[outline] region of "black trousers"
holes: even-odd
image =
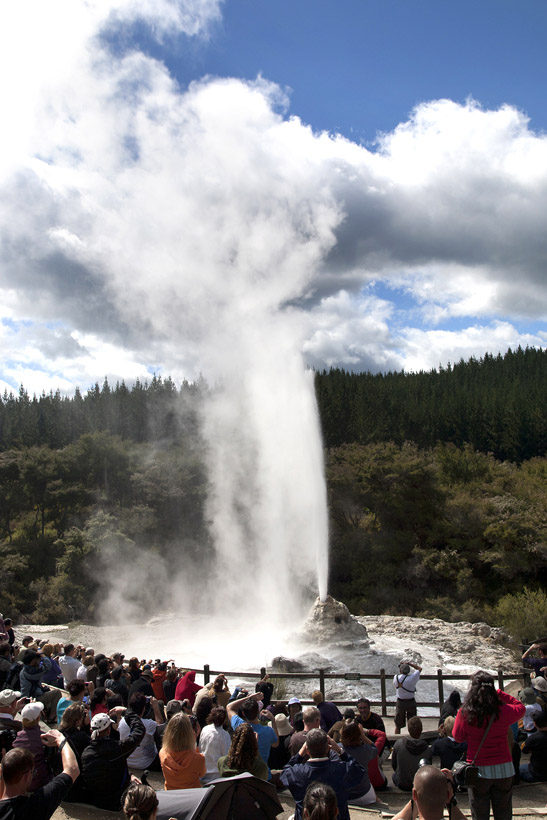
[[[473,820],[489,820],[491,804],[494,820],[511,820],[512,814],[512,799],[513,777],[494,779],[481,778],[476,786],[468,788],[469,801]]]

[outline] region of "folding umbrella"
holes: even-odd
[[[178,820],[241,820],[272,820],[284,810],[273,785],[247,773],[244,773],[233,777],[223,778],[211,782],[205,789],[174,790],[158,792],[159,805],[157,813],[157,820],[168,820],[172,817]]]

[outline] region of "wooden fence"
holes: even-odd
[[[300,681],[305,680],[311,681],[310,690],[319,689],[327,700],[326,682],[330,680],[342,680],[355,683],[362,681],[379,681],[380,689],[380,700],[369,700],[372,706],[381,708],[381,716],[388,717],[388,707],[396,707],[396,701],[388,699],[388,685],[392,690],[394,673],[386,673],[385,669],[380,669],[379,673],[373,674],[351,673],[329,673],[322,669],[303,672],[267,672],[273,683],[277,679]],[[443,671],[439,668],[435,674],[420,674],[420,681],[437,681],[438,700],[434,701],[416,701],[418,707],[437,707],[439,711],[445,699],[445,681],[449,681],[452,690],[454,681],[465,681],[466,689],[470,678],[469,674],[462,675]],[[221,673],[230,678],[250,679],[257,682],[263,678],[267,670],[263,667],[257,672],[231,672],[212,670],[207,663],[203,668],[191,668],[198,674],[203,675],[205,684]],[[514,671],[505,671],[500,668],[497,672],[498,687],[503,690],[508,680],[522,679],[522,686],[530,686],[530,669],[521,669]],[[350,701],[346,700],[335,700],[337,706],[349,706],[355,704],[355,699]],[[312,700],[301,699],[302,705],[311,704]]]

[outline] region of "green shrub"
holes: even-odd
[[[519,641],[523,640],[529,642],[547,636],[547,594],[542,590],[533,590],[525,587],[521,593],[508,594],[502,597],[493,609],[493,613],[498,625],[503,626],[507,632]]]

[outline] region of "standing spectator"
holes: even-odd
[[[399,673],[394,676],[394,683],[396,692],[395,734],[400,734],[401,730],[406,724],[407,718],[414,717],[417,713],[417,709],[415,697],[416,688],[422,669],[423,668],[409,661],[402,661],[399,667]],[[411,674],[411,666],[415,670]],[[413,788],[411,782],[409,788]]]
[[[59,659],[59,665],[61,669],[63,677],[63,684],[65,689],[67,688],[69,683],[77,677],[77,672],[81,665],[81,663],[76,656],[76,648],[73,643],[69,643],[64,646],[64,654]]]
[[[61,669],[57,660],[54,656],[54,646],[50,643],[46,643],[42,648],[43,656],[49,659],[51,667],[44,675],[43,679],[43,683],[52,685],[59,688],[63,687],[63,678]]]
[[[159,701],[163,701],[164,695],[163,684],[167,677],[167,663],[159,663],[152,671],[153,678],[151,684],[155,698]]]
[[[391,761],[394,772],[392,779],[394,784],[403,791],[412,791],[414,777],[419,767],[421,760],[431,761],[432,754],[428,743],[421,738],[422,728],[422,721],[416,716],[412,716],[408,723],[408,730],[410,737],[401,738],[394,743]]]
[[[225,730],[224,725],[227,718],[227,712],[225,708],[217,706],[212,709],[209,715],[207,724],[202,728],[199,739],[199,750],[204,755],[206,767],[206,773],[201,779],[202,784],[205,785],[219,776],[218,764],[218,760],[222,757],[227,755],[230,747],[231,741],[229,733]]]
[[[536,676],[540,675],[544,677],[547,670],[547,642],[543,642],[541,643],[534,643],[526,650],[522,656],[523,663],[534,670]],[[538,657],[529,657],[530,653],[534,652],[538,653]]]
[[[12,656],[13,654],[13,648],[15,644],[15,632],[14,634],[12,619],[10,618],[5,618],[4,621],[6,631],[8,638],[8,642],[12,650]]]
[[[476,756],[475,764],[479,767],[480,779],[477,785],[468,788],[471,809],[474,820],[489,820],[491,804],[494,820],[509,820],[512,816],[512,794],[514,771],[511,751],[507,741],[507,734],[509,726],[522,718],[525,712],[525,707],[520,701],[501,690],[496,690],[494,678],[487,672],[480,670],[471,677],[471,684],[463,704],[456,717],[452,735],[456,741],[468,743],[467,761],[472,762]],[[492,718],[491,726],[478,755],[477,751]]]
[[[284,768],[291,756],[290,751],[290,740],[294,730],[289,721],[287,716],[282,713],[275,715],[275,720],[277,728],[277,732],[279,737],[279,745],[271,749],[269,758],[267,762],[270,770],[280,770]]]
[[[166,790],[176,789],[199,788],[201,784],[199,779],[206,774],[205,756],[196,750],[196,739],[189,716],[179,713],[170,720],[164,734],[162,746],[160,753],[161,768],[164,776]]]
[[[315,705],[319,710],[321,715],[320,724],[321,728],[328,733],[333,724],[342,719],[342,715],[336,705],[332,702],[324,701],[323,693],[319,690],[315,690],[312,694],[312,699]]]
[[[266,674],[255,686],[255,692],[261,692],[263,696],[262,700],[264,708],[267,708],[270,704],[273,693],[274,688],[273,684],[269,681],[269,675]]]
[[[289,718],[290,723],[294,726],[295,716],[302,713],[302,705],[300,701],[297,697],[293,697],[289,699],[287,706],[288,706]]]

